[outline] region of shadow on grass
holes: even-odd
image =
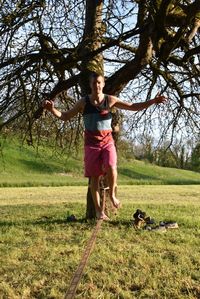
[[[50,161],[49,160],[47,165],[44,161],[29,160],[21,159],[19,160],[22,165],[24,165],[27,170],[39,173],[47,173],[51,174],[55,172],[60,172],[61,170],[61,168],[55,165],[50,163]]]
[[[167,175],[164,177],[159,176],[159,174],[146,175],[146,174],[137,172],[132,169],[118,167],[118,174],[123,176],[128,178],[129,179],[133,180],[132,182],[130,181],[127,183],[130,185],[146,184],[157,185],[185,185],[200,184],[200,179],[196,178],[192,179],[193,178],[183,178],[169,177],[169,175]]]
[[[96,226],[97,222],[96,220],[87,220],[86,218],[82,218],[78,219],[75,221],[69,221],[66,219],[45,217],[41,217],[41,218],[35,220],[7,221],[0,221],[0,227],[9,227],[27,225],[34,225],[43,226],[47,227],[53,225],[60,225],[75,226],[78,224],[83,224],[90,228]],[[114,226],[118,227],[122,226],[129,227],[132,225],[130,220],[122,220],[118,221],[114,220],[109,221],[103,222],[103,225],[105,222],[106,226]]]
[[[140,173],[137,172],[131,169],[125,168],[123,168],[119,167],[118,170],[118,174],[121,175],[125,176],[132,179],[145,180],[158,180],[159,178],[158,176],[148,175]]]

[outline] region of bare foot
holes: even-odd
[[[109,220],[111,219],[103,212],[100,212],[96,213],[96,216],[98,220],[110,221]]]
[[[111,200],[114,207],[118,209],[119,208],[122,206],[121,202],[114,196],[110,198],[112,199]]]

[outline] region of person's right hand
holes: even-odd
[[[53,110],[54,106],[54,102],[51,100],[44,100],[42,104],[42,107],[47,110],[51,112]]]

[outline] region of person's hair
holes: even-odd
[[[91,81],[93,79],[97,79],[99,77],[103,77],[101,78],[105,79],[103,74],[98,73],[94,72],[90,73],[89,77],[89,81]]]

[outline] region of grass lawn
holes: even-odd
[[[34,148],[26,145],[21,146],[20,142],[14,139],[2,140],[0,139],[0,187],[22,187],[55,186],[87,186],[88,180],[83,175],[83,158],[81,148],[79,154],[75,153],[71,154],[62,153],[52,152],[52,149],[45,147],[41,147],[38,151]],[[180,169],[161,167],[133,159],[126,160],[119,152],[118,157],[118,183],[121,185],[145,185],[166,184],[179,185],[200,184],[200,173],[192,171],[188,171]]]
[[[117,216],[113,216],[110,222],[103,223],[97,237],[96,243],[84,272],[82,279],[78,287],[76,298],[109,298],[125,298],[179,299],[186,298],[193,299],[200,298],[200,224],[199,220],[200,210],[200,189],[198,185],[170,185],[139,185],[135,186],[121,185],[118,189],[118,196],[121,200],[123,205]],[[0,248],[1,255],[0,260],[0,299],[63,298],[67,290],[72,276],[78,265],[86,244],[92,233],[95,223],[87,223],[83,221],[85,214],[86,193],[87,187],[70,186],[62,187],[0,188],[0,210],[1,214],[0,227],[1,231]],[[176,221],[179,225],[179,229],[169,230],[165,233],[161,233],[141,230],[137,231],[131,226],[132,216],[137,208],[141,208],[157,222],[167,220]],[[79,221],[71,223],[66,221],[67,215],[74,213]]]

